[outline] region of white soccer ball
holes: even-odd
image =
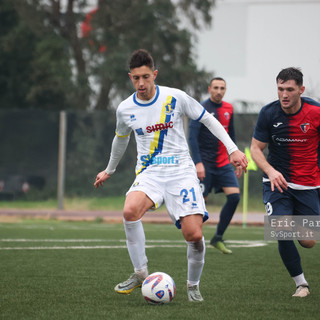
[[[146,301],[150,304],[167,304],[171,302],[175,296],[176,288],[174,281],[169,275],[163,272],[156,272],[149,275],[144,281],[142,285],[142,294]]]

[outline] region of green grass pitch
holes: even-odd
[[[72,222],[33,220],[26,220],[21,222],[11,223],[0,223],[0,319],[44,319],[110,319],[211,319],[316,319],[319,313],[320,281],[320,254],[318,244],[312,249],[299,248],[306,277],[310,285],[311,295],[305,298],[292,298],[295,286],[280,259],[275,242],[264,242],[262,227],[229,227],[225,237],[229,248],[233,250],[233,255],[224,255],[208,245],[206,251],[206,261],[200,286],[205,301],[201,303],[191,303],[187,301],[186,288],[187,265],[186,256],[186,245],[180,232],[173,225],[155,224],[145,224],[149,265],[149,272],[162,271],[172,276],[175,281],[177,289],[175,299],[167,306],[150,306],[143,300],[140,289],[135,290],[129,295],[119,295],[112,290],[116,284],[126,279],[133,271],[125,245],[123,225],[91,222]],[[204,225],[204,233],[207,244],[215,230],[214,226]]]

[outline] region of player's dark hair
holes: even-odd
[[[302,86],[303,84],[303,75],[300,69],[299,68],[289,67],[291,68],[282,69],[276,78],[276,82],[281,81],[279,82],[283,83],[289,80],[294,80],[298,86]]]
[[[144,49],[141,49],[134,51],[129,61],[129,70],[133,70],[132,69],[144,66],[146,66],[153,70],[154,68],[154,62],[152,57],[148,51]]]
[[[211,86],[212,82],[215,80],[224,81],[226,84],[226,82],[223,78],[219,77],[215,77],[211,79],[209,83],[209,86]]]

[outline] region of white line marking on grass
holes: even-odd
[[[267,242],[263,240],[227,240],[224,242],[229,243],[248,243],[263,242]]]
[[[0,239],[0,242],[126,242],[126,240],[124,239]],[[146,240],[147,243],[185,243],[185,241],[183,240]]]
[[[0,239],[0,242],[125,242],[125,240],[118,240],[100,239]]]
[[[66,246],[64,247],[60,246],[44,247],[38,246],[40,247],[6,247],[0,248],[0,250],[65,250],[87,249],[123,249],[127,247],[125,246]]]
[[[116,244],[114,245],[86,246],[82,245],[78,246],[43,246],[21,247],[0,247],[0,250],[67,250],[96,249],[127,249],[126,245],[118,245],[115,243],[124,243],[127,241],[123,239],[67,239],[0,239],[0,242],[16,243],[17,242],[26,243],[30,242],[45,243],[51,242],[54,243],[86,243],[109,242],[113,242]],[[186,245],[184,240],[147,240],[146,248],[185,248]],[[230,240],[225,242],[227,242],[229,247],[238,248],[260,247],[269,245],[267,241],[245,240]]]
[[[20,228],[18,229],[35,230],[33,229],[40,230],[48,230],[52,231],[63,230],[87,231],[96,230],[100,230],[107,231],[111,229],[114,231],[124,231],[123,225],[118,225],[120,226],[115,225],[101,224],[94,224],[87,227],[81,226],[77,226],[68,224],[64,224],[44,225],[30,225],[20,224],[18,223],[13,225],[7,224],[1,224],[0,222],[0,228],[7,229],[15,229]]]
[[[254,243],[250,244],[242,244],[242,245],[240,244],[236,245],[237,244],[233,245],[228,245],[228,248],[243,248],[258,247],[262,247],[267,246],[267,243]]]
[[[265,241],[247,240],[229,240],[224,242],[228,243],[228,247],[237,248],[242,248],[257,247],[261,247],[266,246],[269,244]]]
[[[127,249],[127,247],[125,246],[69,246],[61,247],[57,246],[53,246],[51,247],[6,247],[0,248],[0,252],[2,250],[68,250],[97,249]],[[156,245],[150,246],[152,245],[146,245],[146,248],[183,248],[187,247],[183,245]]]

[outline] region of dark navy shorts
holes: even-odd
[[[320,215],[320,204],[319,189],[303,190],[297,190],[289,188],[282,193],[280,193],[276,187],[274,191],[271,191],[271,185],[268,181],[267,183],[263,183],[263,199],[265,206],[267,215]]]
[[[206,175],[203,181],[200,182],[200,184],[203,194],[205,197],[211,192],[214,187],[216,193],[223,192],[223,187],[235,187],[239,188],[239,184],[233,168],[231,164],[226,165],[218,168],[210,169],[205,166],[205,173]]]

